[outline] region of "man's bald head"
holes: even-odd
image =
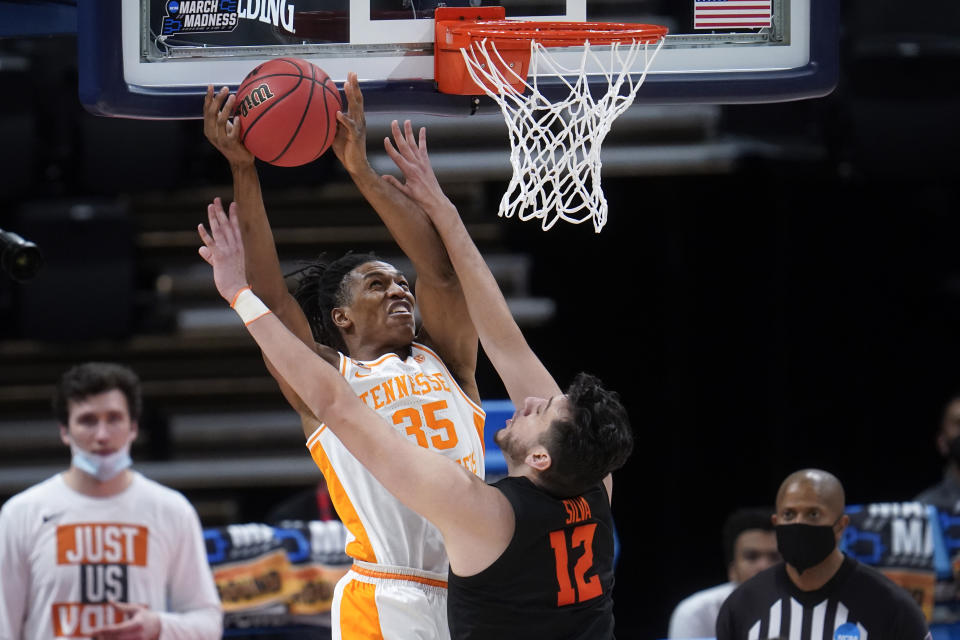
[[[845,507],[845,494],[841,483],[832,473],[818,469],[804,469],[790,474],[783,482],[778,491],[776,499],[777,512],[780,513],[784,507],[801,501],[807,504],[818,504],[823,509],[838,517],[843,514]]]
[[[778,548],[787,566],[787,572],[793,582],[806,591],[818,589],[837,571],[843,562],[843,555],[839,550],[838,545],[849,522],[849,516],[844,513],[845,499],[843,487],[837,478],[828,472],[817,469],[805,469],[790,474],[780,486],[776,501],[776,512],[773,517],[777,538]],[[803,579],[804,574],[810,576],[809,580]]]

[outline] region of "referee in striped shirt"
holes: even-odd
[[[931,640],[922,611],[907,592],[874,569],[844,555],[837,546],[850,519],[844,514],[845,502],[843,487],[835,476],[822,470],[808,469],[795,472],[786,478],[778,491],[773,519],[779,549],[784,562],[762,572],[745,582],[732,593],[721,608],[717,623],[717,640]]]

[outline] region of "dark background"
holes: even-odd
[[[580,369],[597,373],[623,395],[636,429],[636,448],[630,463],[615,476],[615,513],[622,547],[617,582],[618,638],[664,637],[670,609],[684,596],[727,579],[721,559],[720,527],[727,512],[739,506],[769,505],[782,478],[796,469],[813,466],[833,471],[845,485],[849,503],[908,499],[939,479],[942,467],[932,442],[945,396],[960,386],[960,184],[956,148],[960,141],[959,24],[954,7],[937,1],[905,17],[890,4],[859,0],[843,3],[840,86],[828,97],[798,103],[724,107],[722,129],[728,135],[747,135],[793,148],[801,141],[817,154],[744,157],[733,174],[604,179],[611,215],[603,233],[559,225],[546,236],[535,225],[503,220],[507,246],[533,256],[532,292],[556,300],[559,312],[551,325],[528,331],[529,340],[563,385]],[[165,188],[224,183],[224,172],[202,140],[199,121],[176,123],[107,121],[84,114],[76,99],[74,40],[68,36],[0,39],[0,50],[26,55],[36,61],[26,86],[5,84],[0,116],[4,152],[0,160],[0,228],[10,228],[14,213],[37,198],[108,195],[112,189]],[[12,340],[19,288],[0,281],[0,328]],[[480,384],[485,397],[501,397],[489,366],[483,365]],[[150,148],[149,165],[117,161],[126,148],[140,157]],[[245,515],[253,517],[271,498],[262,497]]]

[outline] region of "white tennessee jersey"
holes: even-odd
[[[410,356],[404,360],[394,354],[387,354],[374,361],[358,361],[341,354],[339,370],[362,401],[384,418],[386,424],[403,434],[412,442],[446,456],[484,479],[484,454],[483,433],[485,412],[462,391],[436,353],[421,344],[413,343]],[[307,448],[326,479],[332,502],[348,530],[346,553],[356,560],[446,574],[448,563],[440,532],[424,518],[403,505],[366,470],[342,444],[332,431],[322,424],[307,440]]]

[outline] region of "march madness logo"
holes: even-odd
[[[230,32],[235,28],[238,22],[238,0],[168,0],[165,4],[166,13],[163,19],[162,30],[162,35],[173,35],[186,32]]]
[[[56,638],[87,638],[104,626],[121,622],[125,616],[109,602],[129,602],[128,567],[146,567],[148,552],[148,529],[142,526],[114,523],[77,523],[57,527],[56,563],[61,566],[75,566],[79,572],[80,597],[78,602],[57,602],[52,605],[53,626]]]
[[[266,23],[281,28],[290,33],[295,33],[294,22],[295,5],[285,0],[166,0],[165,5],[165,13],[162,23],[161,36],[171,36],[182,33],[203,33],[230,32],[234,30],[241,19]]]

